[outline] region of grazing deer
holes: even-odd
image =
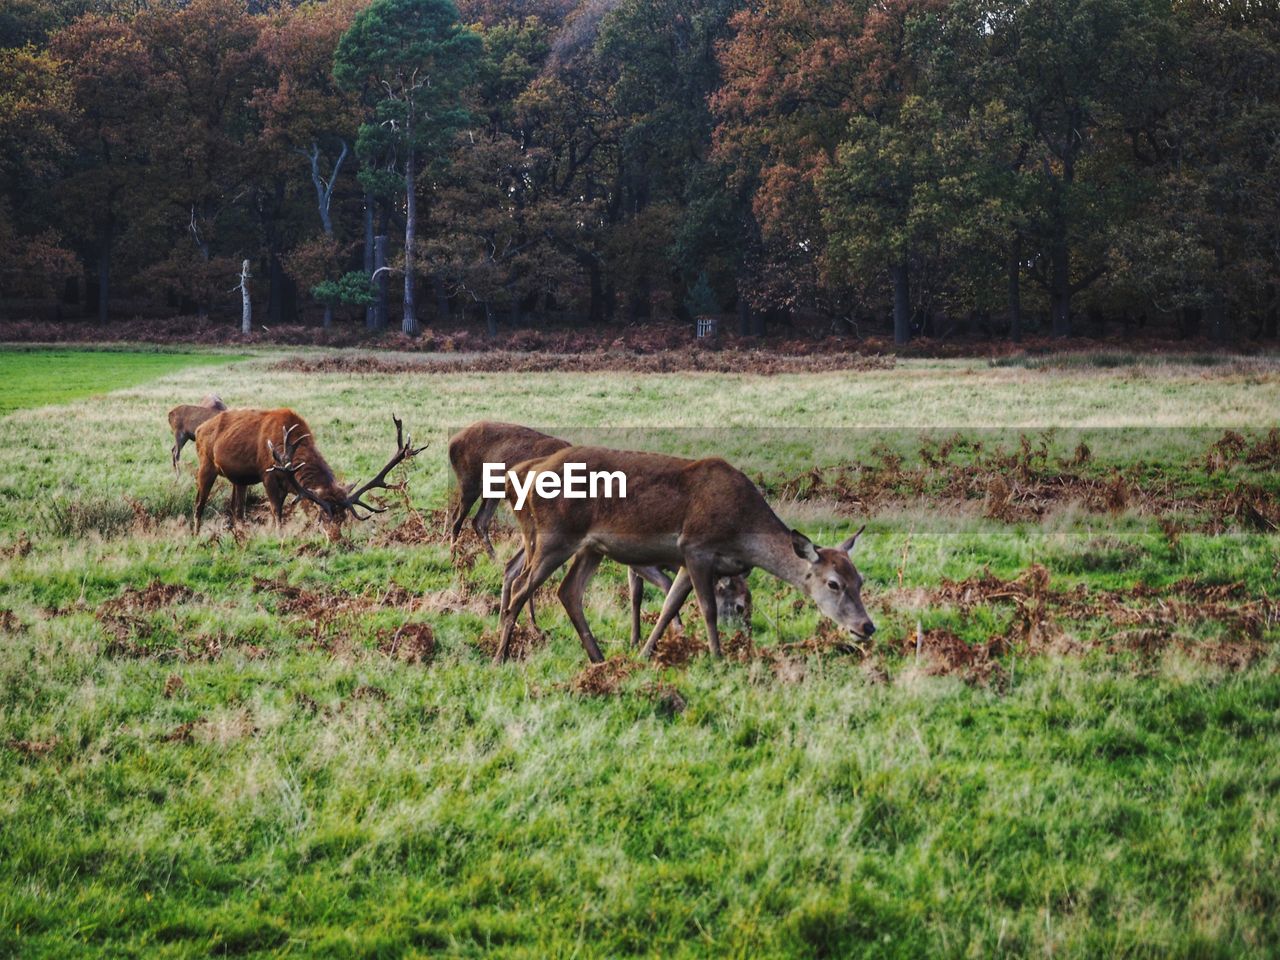
[[[720,458],[692,460],[663,455],[589,447],[571,447],[513,468],[516,476],[527,479],[528,472],[566,475],[566,464],[583,464],[587,472],[623,473],[627,479],[625,497],[601,497],[579,500],[544,495],[531,484],[523,509],[515,511],[528,554],[524,570],[513,582],[510,601],[503,607],[501,631],[495,662],[505,661],[517,615],[537,588],[562,564],[574,560],[559,589],[559,597],[592,662],[604,659],[582,611],[582,595],[604,556],[628,565],[663,565],[681,568],[641,655],[651,658],[658,640],[692,589],[706,624],[711,654],[721,656],[714,586],[718,577],[742,575],[757,566],[805,592],[825,615],[859,638],[867,638],[876,630],[861,600],[862,578],[849,558],[861,529],[837,548],[818,548],[804,534],[785,526],[747,476]],[[513,483],[507,483],[507,495],[514,505]]]
[[[287,494],[314,503],[327,521],[337,530],[347,515],[363,521],[357,507],[377,514],[387,508],[372,507],[360,498],[371,489],[388,487],[386,476],[395,467],[426,448],[415,448],[404,438],[401,420],[393,416],[397,437],[395,454],[372,480],[355,489],[340,484],[316,446],[306,422],[291,409],[227,411],[207,421],[196,430],[196,446],[199,457],[194,527],[198,535],[203,512],[213,484],[220,475],[233,484],[232,518],[244,519],[245,494],[249,486],[262,482],[278,526],[282,524]]]
[[[496,560],[496,554],[488,530],[500,501],[493,498],[482,498],[484,463],[502,463],[511,465],[534,458],[541,458],[569,446],[568,442],[525,426],[491,421],[477,421],[457,432],[449,440],[448,455],[458,486],[458,499],[451,523],[451,548],[455,548],[463,525],[473,505],[480,499],[480,506],[472,520],[472,526],[491,558]]]
[[[194,440],[196,428],[219,413],[228,409],[225,403],[215,394],[210,394],[203,399],[199,405],[184,404],[175,407],[168,412],[168,421],[174,435],[174,442],[171,450],[172,464],[176,475],[179,471],[179,462],[181,451],[187,442]]]
[[[465,521],[476,501],[480,499],[480,506],[472,519],[472,526],[491,558],[497,559],[489,534],[489,527],[501,499],[482,498],[485,463],[501,463],[509,466],[534,458],[540,458],[571,446],[569,442],[521,425],[492,421],[477,421],[457,432],[449,440],[448,455],[458,486],[458,497],[451,520],[451,548],[455,548]],[[651,566],[629,567],[629,576],[633,626],[632,645],[638,646],[640,607],[645,581],[651,583],[666,595],[673,581],[662,569]],[[724,615],[731,615],[736,603],[744,598],[743,607],[750,604],[750,595],[745,580],[725,586]],[[522,571],[524,554],[522,549],[508,563],[505,570],[500,609],[506,609],[512,579]],[[532,597],[529,603],[530,620],[536,628]],[[680,624],[677,612],[675,622]]]

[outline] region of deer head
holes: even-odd
[[[865,525],[836,548],[823,548],[815,546],[805,535],[795,530],[791,530],[792,546],[796,555],[810,565],[801,578],[801,585],[823,614],[860,639],[868,639],[875,631],[875,627],[864,607],[860,593],[863,579],[851,561],[851,555],[859,536],[865,530]]]
[[[348,514],[356,520],[366,520],[375,513],[385,512],[386,507],[374,507],[361,498],[372,489],[380,488],[389,489],[386,477],[396,466],[420,453],[425,447],[412,448],[412,438],[404,438],[402,421],[393,415],[397,436],[397,450],[374,478],[357,488],[344,488],[336,484],[316,490],[309,488],[298,475],[298,471],[306,465],[306,460],[296,460],[297,448],[311,435],[291,436],[296,424],[285,429],[280,447],[268,440],[268,447],[274,463],[268,472],[278,472],[284,477],[295,495],[295,502],[307,500],[315,504],[330,523],[340,524]],[[363,517],[357,508],[369,511]]]

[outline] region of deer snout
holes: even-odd
[[[736,614],[740,616],[744,615],[746,610],[745,603],[739,600],[734,602],[734,610]]]
[[[855,623],[853,630],[861,639],[868,639],[876,632],[876,627],[869,617],[866,617]]]

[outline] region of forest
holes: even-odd
[[[592,330],[720,315],[722,328],[752,337],[800,321],[843,336],[911,338],[1138,335],[1240,344],[1277,338],[1280,315],[1280,8],[1271,0],[467,0],[249,0],[11,0],[0,13],[0,318],[113,321],[138,317],[189,317],[196,323],[310,324],[417,334],[426,324],[465,324],[487,333],[555,322]]]

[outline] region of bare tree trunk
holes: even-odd
[[[402,332],[409,336],[416,336],[419,331],[414,298],[414,246],[417,214],[415,174],[415,153],[410,139],[405,165],[406,196],[406,209],[403,317]],[[413,130],[408,130],[407,135],[411,138]]]
[[[323,324],[323,329],[327,331],[332,328],[333,316],[333,308],[332,304],[327,303],[324,305]]]
[[[372,277],[374,270],[374,250],[375,246],[373,209],[374,201],[371,191],[366,190],[364,197],[364,254],[363,265],[366,276]],[[367,305],[365,320],[367,329],[373,330],[379,328],[376,303]]]
[[[373,329],[380,330],[385,329],[388,321],[389,304],[388,275],[386,269],[386,260],[387,236],[379,235],[374,238],[374,269],[376,292],[376,299],[372,308],[374,315]]]
[[[893,320],[895,344],[904,345],[910,341],[911,333],[910,322],[911,318],[910,301],[909,268],[905,260],[891,267],[891,277],[894,301],[893,310]]]
[[[251,333],[252,325],[252,306],[248,282],[251,277],[250,270],[250,259],[245,259],[242,263],[239,286],[242,296],[242,319],[241,324],[242,334],[247,335]]]

